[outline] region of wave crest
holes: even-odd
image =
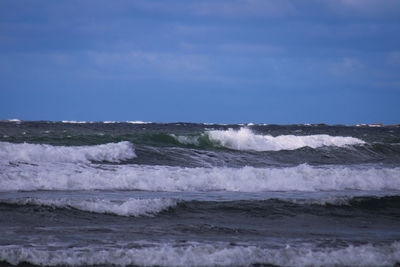
[[[55,146],[43,144],[33,144],[25,143],[17,144],[6,142],[0,142],[0,160],[8,162],[25,162],[29,163],[44,162],[58,162],[81,163],[87,163],[91,161],[98,161],[119,162],[136,157],[132,143],[125,141],[117,143],[112,143],[90,146]]]
[[[275,136],[267,135],[262,135],[254,134],[249,128],[242,128],[238,130],[231,129],[225,130],[211,130],[206,132],[199,136],[178,136],[172,135],[179,143],[199,146],[203,142],[205,137],[208,137],[210,142],[230,149],[250,151],[268,151],[293,150],[305,147],[317,148],[324,146],[336,146],[341,147],[349,145],[354,145],[365,144],[365,142],[359,139],[352,137],[335,136],[325,135],[310,135],[306,136],[286,135]]]
[[[36,166],[22,164],[14,166],[6,166],[7,171],[0,170],[0,191],[24,190],[28,191],[41,190],[91,190],[95,189],[114,190],[176,191],[226,191],[249,192],[280,191],[301,191],[306,192],[348,190],[400,190],[400,167],[385,168],[366,166],[343,166],[315,167],[304,164],[295,167],[277,168],[256,168],[252,167],[234,168],[186,168],[162,166],[128,165],[110,166],[93,164],[85,166],[77,166],[77,164],[65,164],[56,167],[49,163]]]
[[[88,200],[60,198],[56,199],[22,198],[24,199],[15,199],[1,200],[0,203],[23,205],[32,205],[45,206],[55,208],[70,208],[97,213],[113,214],[121,216],[150,216],[158,213],[171,207],[176,206],[178,200],[170,199],[142,199],[130,198],[126,200],[89,199]]]

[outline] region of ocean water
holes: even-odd
[[[8,266],[200,266],[394,266],[400,264],[400,129],[387,127],[315,126],[307,125],[230,125],[175,123],[166,124],[135,122],[31,122],[14,120],[0,122],[0,264]]]

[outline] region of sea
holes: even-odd
[[[4,120],[0,123],[0,266],[400,266],[400,128],[390,127],[307,125],[152,123],[136,121],[122,122],[36,121]]]

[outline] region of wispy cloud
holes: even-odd
[[[344,14],[352,15],[379,16],[396,15],[400,15],[400,1],[396,0],[339,0],[335,1],[325,0],[317,0],[325,4],[337,12]]]
[[[239,17],[242,16],[269,16],[276,17],[289,14],[295,12],[295,7],[290,1],[284,0],[274,0],[270,1],[260,0],[238,0],[229,2],[219,1],[200,1],[193,4],[192,9],[194,13],[198,15],[227,16]]]
[[[201,55],[173,53],[132,50],[133,51],[117,52],[88,52],[86,55],[95,68],[101,72],[106,72],[115,74],[116,76],[129,75],[133,78],[139,77],[144,78],[164,79],[169,77],[175,79],[179,78],[184,80],[187,79],[191,79],[195,76],[200,75],[206,75],[209,63],[207,58]]]
[[[400,51],[395,51],[388,53],[387,58],[387,63],[394,66],[399,67],[400,67]]]
[[[290,0],[272,0],[268,1],[262,0],[243,0],[223,1],[206,0],[202,1],[141,1],[135,5],[146,10],[156,11],[156,12],[189,14],[199,16],[230,17],[266,16],[276,17],[286,15],[295,12],[295,7]]]
[[[330,69],[332,74],[340,76],[354,75],[354,73],[356,73],[364,69],[365,67],[363,63],[359,60],[355,58],[347,57],[343,58],[342,58],[337,61],[332,63]]]

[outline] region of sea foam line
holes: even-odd
[[[116,143],[112,143],[90,146],[55,146],[43,144],[33,144],[25,143],[17,144],[6,142],[0,142],[0,162],[25,162],[29,163],[48,162],[56,162],[87,163],[91,161],[99,161],[118,162],[136,157],[134,150],[133,144],[126,141]]]
[[[366,166],[341,166],[315,167],[305,164],[293,167],[277,168],[256,168],[252,167],[234,168],[189,168],[162,166],[130,165],[107,166],[94,164],[88,165],[47,163],[36,166],[24,164],[0,165],[0,191],[8,191],[23,190],[27,191],[42,190],[134,190],[157,191],[225,191],[248,192],[281,191],[315,192],[322,191],[361,190],[373,191],[386,190],[400,190],[400,167],[390,168],[385,168]]]
[[[298,148],[307,147],[316,148],[324,146],[336,146],[341,147],[351,145],[356,145],[365,144],[365,142],[357,138],[350,137],[323,135],[310,135],[306,136],[284,135],[276,136],[255,134],[249,128],[241,128],[238,130],[231,129],[225,130],[213,130],[207,131],[200,136],[179,136],[171,135],[179,142],[185,144],[200,145],[201,141],[201,137],[208,137],[210,141],[226,148],[237,150],[268,151],[291,150],[300,149]]]
[[[126,121],[126,123],[133,124],[151,124],[152,122],[137,121]]]
[[[70,120],[72,121],[65,120],[60,121],[63,123],[70,124],[82,124],[91,123],[93,122],[82,121],[78,121]]]
[[[174,199],[166,199],[162,198],[150,199],[144,199],[130,198],[126,200],[111,200],[94,198],[92,199],[73,199],[63,198],[53,199],[31,198],[22,198],[20,199],[10,199],[0,200],[0,203],[23,205],[31,205],[46,206],[54,208],[70,208],[97,213],[113,214],[121,216],[151,216],[176,205],[178,201]]]
[[[377,246],[366,244],[357,246],[351,245],[338,248],[327,247],[319,248],[314,244],[304,244],[300,246],[290,246],[275,248],[265,248],[254,245],[231,245],[227,243],[218,243],[210,244],[191,242],[179,246],[168,243],[142,246],[138,245],[134,248],[109,248],[90,246],[92,247],[64,247],[50,250],[43,248],[16,246],[18,245],[0,246],[0,260],[8,262],[14,265],[24,262],[40,265],[71,265],[76,266],[99,265],[119,265],[124,266],[128,265],[151,266],[249,266],[253,264],[269,264],[281,266],[393,266],[400,261],[400,242],[394,242],[390,244]]]

